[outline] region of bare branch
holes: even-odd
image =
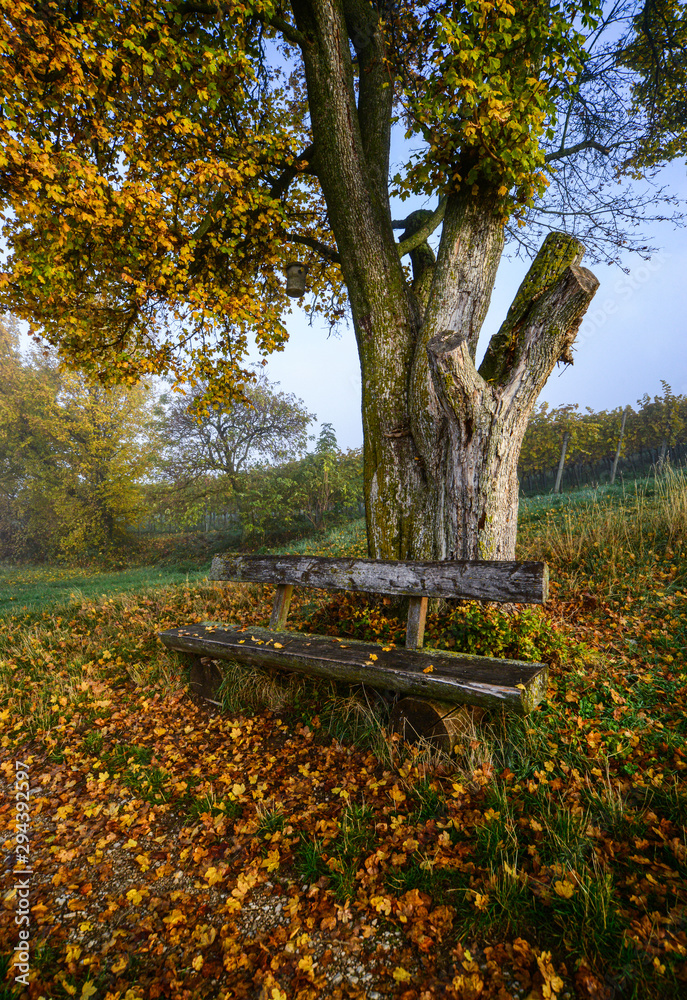
[[[547,163],[574,155],[579,152],[589,149],[594,149],[606,155],[610,154],[612,149],[620,145],[620,142],[607,147],[593,140],[586,140],[567,148],[562,148],[546,155],[545,160]]]

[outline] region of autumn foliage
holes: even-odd
[[[14,849],[14,760],[24,760],[31,776],[32,980],[26,997],[141,998],[294,998],[344,997],[455,998],[611,998],[613,988],[641,998],[682,995],[687,979],[684,925],[687,817],[683,649],[687,632],[687,521],[667,521],[664,501],[646,551],[635,549],[640,566],[609,587],[604,552],[574,573],[552,553],[553,596],[544,608],[510,615],[468,603],[429,617],[427,643],[548,661],[552,678],[546,702],[528,719],[489,717],[467,723],[458,751],[448,758],[388,738],[373,695],[230,667],[222,711],[194,702],[185,687],[183,665],[160,646],[155,632],[172,624],[211,619],[260,625],[269,617],[270,589],[251,586],[185,585],[68,604],[51,611],[5,618],[0,627],[3,804],[0,825],[6,850]],[[398,639],[403,627],[381,604],[302,593],[292,604],[293,627],[380,640]],[[0,936],[5,957],[11,952],[16,899],[9,884],[0,909]],[[540,531],[540,512],[523,512],[522,557],[530,554]],[[671,488],[674,505],[686,486],[677,479]]]

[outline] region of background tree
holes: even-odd
[[[263,376],[247,387],[244,400],[225,408],[218,403],[203,405],[208,386],[198,386],[189,393],[175,399],[167,409],[165,422],[166,456],[172,470],[183,471],[187,476],[199,472],[224,474],[230,482],[235,482],[237,475],[251,466],[263,462],[279,463],[301,455],[307,447],[309,425],[317,417],[307,411],[303,402],[292,394],[281,392]]]
[[[15,351],[0,358],[3,391],[0,406],[0,486],[2,497],[0,533],[4,557],[47,559],[57,557],[99,556],[116,548],[127,536],[127,528],[144,513],[145,483],[155,469],[157,451],[152,414],[153,396],[145,382],[133,387],[105,388],[59,366],[54,357],[36,349],[26,357]]]
[[[517,459],[530,412],[555,363],[571,360],[571,344],[598,282],[580,263],[583,249],[575,234],[590,236],[600,256],[626,237],[617,228],[635,221],[637,205],[624,189],[610,196],[607,185],[620,170],[643,170],[636,156],[649,128],[642,114],[645,71],[631,47],[640,37],[641,4],[615,5],[605,19],[597,0],[429,0],[400,5],[364,0],[207,0],[126,0],[14,4],[1,0],[2,148],[0,183],[9,256],[2,295],[73,361],[107,378],[126,381],[155,370],[206,383],[208,399],[226,405],[239,396],[249,374],[240,366],[251,334],[264,353],[283,346],[288,305],[279,270],[298,252],[309,268],[314,307],[336,317],[348,298],[362,369],[365,493],[370,555],[394,558],[513,557],[517,520]],[[546,239],[478,370],[474,354],[507,234],[512,233],[526,246],[552,225],[565,230]],[[402,119],[413,153],[389,184],[392,125]],[[393,221],[390,200],[392,195],[438,198],[438,207]],[[653,166],[673,148],[661,143],[650,155]],[[441,225],[436,256],[426,240]],[[616,42],[622,17],[628,30],[621,45]]]

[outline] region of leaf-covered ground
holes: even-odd
[[[514,615],[468,603],[429,619],[427,644],[551,663],[548,700],[528,719],[486,716],[471,726],[451,758],[398,744],[361,695],[294,677],[288,680],[239,669],[228,672],[223,711],[188,694],[182,661],[163,649],[155,633],[171,625],[210,619],[265,624],[272,599],[267,588],[202,584],[75,602],[61,610],[0,620],[1,773],[0,840],[6,864],[0,923],[5,998],[127,1000],[213,998],[268,1000],[329,997],[386,998],[638,998],[687,996],[685,719],[687,594],[681,581],[687,560],[674,541],[661,543],[620,588],[582,562],[553,563],[553,596],[544,609],[522,609]],[[290,627],[401,643],[404,625],[359,598],[302,593],[291,606]],[[30,986],[17,988],[13,960],[19,903],[13,871],[19,856],[15,786],[16,762],[26,765],[30,786]],[[361,553],[362,536],[347,535],[346,550]]]

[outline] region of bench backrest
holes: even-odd
[[[214,557],[208,579],[221,581],[273,583],[277,585],[270,626],[275,629],[284,629],[294,586],[333,590],[347,590],[409,597],[406,648],[422,648],[428,597],[435,597],[521,603],[544,603],[548,592],[548,567],[541,562],[452,561],[434,562],[385,561],[362,559],[339,559],[308,556],[256,556],[238,555]]]
[[[453,598],[518,603],[544,603],[548,592],[548,567],[541,562],[469,561],[419,562],[279,555],[275,556],[235,554],[214,557],[209,575],[210,580],[270,583],[328,590],[342,590],[405,596]]]

